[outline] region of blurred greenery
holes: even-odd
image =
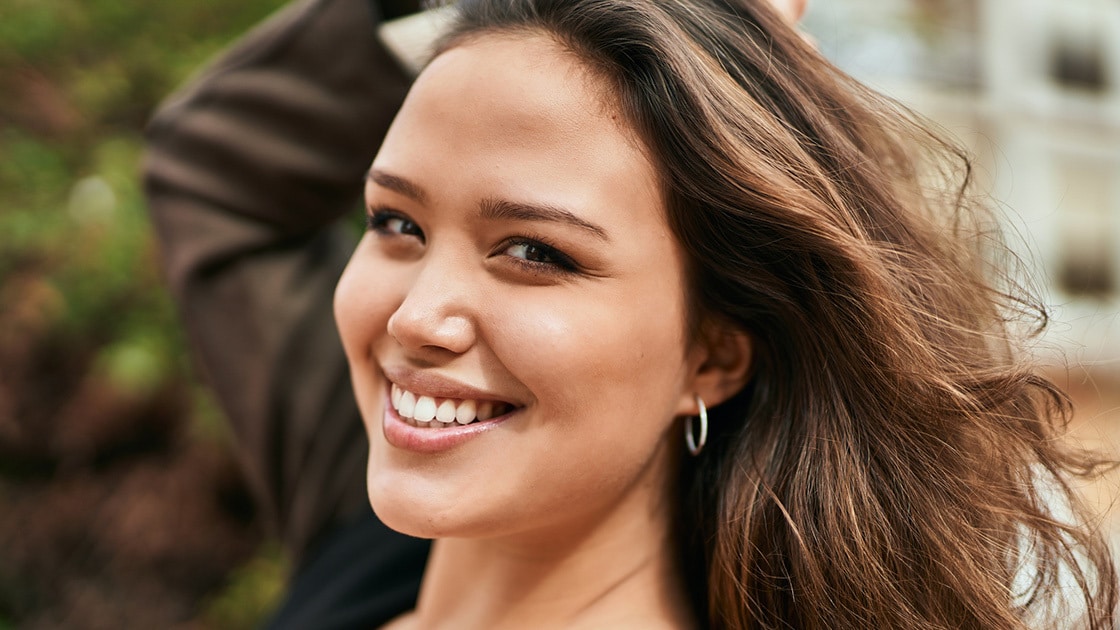
[[[137,379],[158,380],[162,374],[179,368],[171,357],[182,356],[171,311],[154,270],[152,244],[136,173],[143,125],[160,99],[228,41],[283,3],[279,0],[195,1],[179,3],[155,3],[136,0],[4,0],[0,30],[0,116],[0,190],[4,201],[0,211],[0,278],[29,273],[39,278],[54,297],[45,312],[50,329],[96,341],[101,348],[98,366],[127,387],[146,387]]]
[[[163,288],[137,174],[143,126],[159,102],[226,43],[284,3],[280,0],[153,2],[146,0],[0,0],[0,203],[0,361],[13,358],[17,345],[67,347],[78,360],[78,379],[90,375],[128,395],[144,396],[172,382],[181,382],[194,395],[190,439],[222,440],[226,434],[215,405],[191,379],[174,310]],[[202,614],[208,628],[253,628],[279,593],[284,562],[275,547],[267,547],[229,579],[228,588],[214,596]],[[0,613],[0,630],[15,626]]]
[[[285,557],[276,544],[265,544],[253,559],[233,572],[225,589],[210,600],[205,607],[204,618],[212,627],[221,629],[254,628],[258,626],[262,618],[271,611],[284,586],[284,577],[287,565]]]

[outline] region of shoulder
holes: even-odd
[[[419,627],[415,612],[411,610],[398,616],[380,628],[380,630],[413,630]]]
[[[674,619],[651,612],[647,614],[637,614],[621,615],[608,619],[596,619],[592,621],[575,623],[569,626],[559,626],[571,630],[596,630],[606,627],[616,630],[694,630],[698,627],[690,620]],[[392,630],[405,630],[395,628]]]

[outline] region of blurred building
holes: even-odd
[[[1007,207],[1013,240],[1023,236],[1022,255],[1031,260],[1034,276],[1056,317],[1044,340],[1099,374],[1120,375],[1120,2],[1110,0],[811,0],[804,26],[817,40],[823,53],[850,73],[937,121],[977,154],[981,184]]]

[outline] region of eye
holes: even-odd
[[[556,248],[537,239],[521,238],[516,238],[508,240],[500,253],[513,259],[516,263],[536,273],[569,273],[578,271],[579,267],[571,258]]]
[[[426,241],[423,232],[416,223],[405,215],[395,210],[383,209],[371,209],[367,217],[367,228],[381,235],[390,237],[409,236],[417,238],[421,242]]]
[[[553,264],[557,261],[553,257],[554,250],[545,246],[528,242],[519,242],[510,245],[506,250],[507,255],[517,258],[524,259],[531,262]]]

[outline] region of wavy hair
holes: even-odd
[[[1070,413],[1067,399],[1022,356],[1018,322],[1042,311],[1010,278],[994,215],[969,189],[969,159],[908,110],[868,90],[828,63],[762,0],[460,0],[457,20],[440,51],[480,34],[529,32],[549,34],[608,81],[614,101],[646,144],[659,168],[668,203],[668,221],[688,256],[694,334],[715,320],[747,330],[754,342],[753,376],[743,391],[711,412],[712,432],[706,451],[680,465],[676,527],[682,573],[699,624],[715,628],[1011,628],[1066,623],[1076,613],[1092,628],[1109,628],[1117,599],[1113,567],[1104,542],[1090,532],[1067,482],[1071,473],[1089,474],[1095,462],[1066,450],[1055,439]]]

